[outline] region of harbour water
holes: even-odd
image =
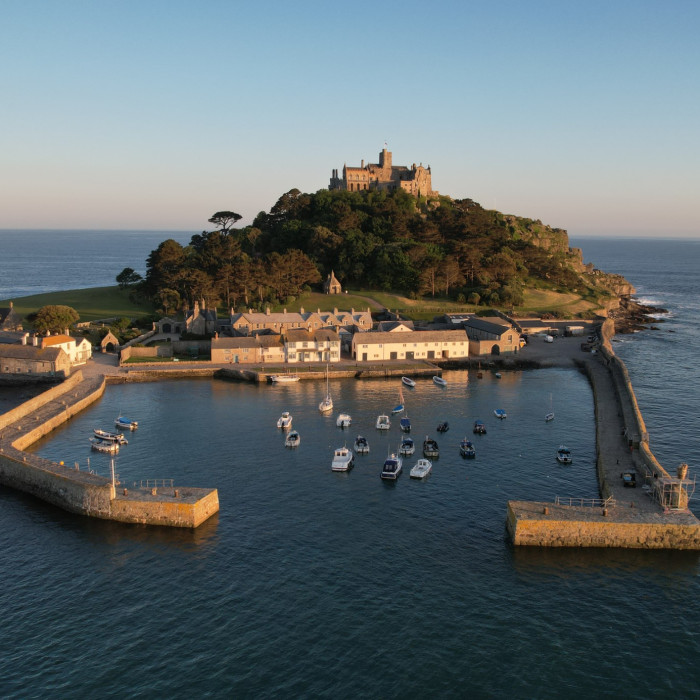
[[[92,427],[109,427],[118,412],[137,418],[141,424],[115,461],[120,481],[173,477],[178,484],[218,487],[221,512],[194,532],[124,526],[77,517],[5,488],[0,488],[0,599],[4,616],[0,631],[0,692],[3,697],[209,697],[526,698],[593,697],[618,698],[695,697],[700,680],[694,661],[700,649],[696,630],[700,620],[699,555],[685,552],[512,549],[504,538],[506,500],[597,496],[592,396],[586,377],[573,370],[552,369],[476,377],[474,373],[447,372],[444,390],[425,379],[403,393],[418,447],[427,433],[437,438],[442,451],[427,481],[410,481],[406,470],[394,485],[378,479],[383,459],[400,441],[397,419],[387,435],[375,431],[374,420],[398,403],[398,380],[331,381],[336,410],[327,418],[316,411],[325,387],[315,382],[284,386],[255,386],[210,380],[112,386],[97,404],[33,448],[42,455],[107,474],[110,460],[87,449]],[[656,330],[619,338],[614,347],[627,362],[656,452],[667,467],[683,459],[695,470],[699,439],[691,433],[700,392],[690,356],[697,322],[697,279],[689,263],[685,288],[669,289],[666,268],[642,249],[636,264],[629,261],[647,242],[575,241],[601,269],[621,272],[646,296],[669,309],[669,319]],[[372,448],[347,475],[330,472],[332,450],[360,434],[366,435]],[[286,449],[275,421],[284,409],[291,412],[302,443],[296,450]],[[556,447],[564,441],[574,452],[574,465],[562,468],[555,460]],[[476,443],[476,460],[462,460],[457,446],[466,433]],[[668,421],[668,407],[681,399],[690,419]],[[334,425],[338,411],[353,415],[353,426],[344,432]],[[487,422],[486,436],[472,436],[470,426],[477,417]],[[434,428],[449,419],[451,431],[439,436]],[[667,352],[664,370],[655,372],[662,347]],[[504,407],[509,417],[499,422],[492,412]],[[550,408],[557,416],[552,423],[543,422]],[[681,245],[682,260],[692,254]]]

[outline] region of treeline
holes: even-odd
[[[324,280],[332,269],[343,285],[402,292],[415,298],[425,295],[440,295],[474,303],[518,305],[522,299],[522,288],[532,278],[546,280],[549,285],[564,287],[575,285],[578,278],[563,252],[553,253],[526,240],[512,218],[484,209],[472,200],[441,198],[439,202],[416,199],[404,192],[347,192],[322,190],[314,194],[304,194],[295,189],[283,195],[268,213],[262,211],[250,226],[239,229],[233,227],[240,216],[232,212],[219,212],[210,219],[216,230],[195,235],[185,248],[173,240],[166,240],[148,257],[146,278],[141,284],[141,290],[167,310],[176,310],[204,297],[209,305],[244,306],[259,302],[283,302]],[[533,222],[518,219],[526,227]]]

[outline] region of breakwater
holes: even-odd
[[[27,447],[59,426],[101,397],[105,389],[105,377],[86,380],[79,371],[64,382],[0,416],[0,483],[32,495],[68,511],[98,518],[129,523],[195,528],[219,510],[217,489],[157,487],[126,489],[108,479],[77,468],[50,461],[24,451]]]

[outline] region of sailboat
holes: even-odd
[[[550,393],[550,412],[545,415],[545,422],[548,422],[554,420],[555,415],[552,409],[552,397]]]
[[[319,407],[319,411],[322,413],[332,412],[333,408],[333,403],[332,398],[330,392],[329,385],[328,364],[326,368],[327,392],[326,397],[320,402]]]
[[[392,413],[399,413],[403,412],[405,407],[402,390],[400,387],[399,394],[399,404],[397,405],[392,409]]]

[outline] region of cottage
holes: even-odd
[[[66,334],[59,334],[57,335],[49,335],[41,338],[40,344],[42,348],[55,347],[59,347],[63,349],[68,356],[72,366],[84,364],[92,357],[92,344],[85,338],[76,339]]]
[[[43,348],[36,345],[17,344],[11,345],[2,344],[0,348],[0,375],[27,375],[65,378],[71,374],[71,362],[69,356],[62,347],[56,346]]]
[[[339,333],[331,329],[322,329],[314,331],[309,331],[301,329],[293,329],[288,331],[285,337],[286,358],[288,363],[307,362],[338,362],[341,358]]]
[[[213,363],[250,364],[279,363],[284,362],[285,356],[285,350],[280,334],[270,334],[245,337],[222,338],[216,337],[211,340],[211,359]]]
[[[354,335],[352,343],[352,355],[355,360],[368,362],[402,359],[460,359],[469,357],[469,343],[466,333],[462,330],[443,331],[371,332]]]

